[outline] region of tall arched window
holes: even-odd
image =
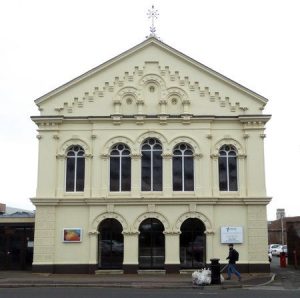
[[[238,186],[237,179],[237,152],[235,147],[231,145],[224,145],[220,148],[219,153],[219,187],[220,191],[237,191],[237,184]]]
[[[130,150],[128,146],[124,144],[116,144],[112,149],[110,153],[110,191],[131,191],[131,163]]]
[[[70,146],[67,152],[66,169],[66,191],[69,192],[77,192],[84,191],[84,187],[85,165],[85,154],[84,150],[81,146],[77,145]]]
[[[142,174],[141,172],[142,180],[142,191],[161,191],[162,189],[162,148],[161,144],[158,140],[153,138],[148,138],[150,139],[145,140],[142,146]]]
[[[173,191],[194,191],[194,171],[193,152],[191,146],[187,144],[183,143],[176,146],[173,151]]]

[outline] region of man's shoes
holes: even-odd
[[[232,278],[228,277],[224,280],[230,280]]]
[[[242,277],[241,276],[238,278],[239,282],[243,281],[242,280]]]

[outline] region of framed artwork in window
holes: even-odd
[[[72,243],[81,242],[82,240],[82,229],[80,228],[64,228],[63,231],[63,242],[68,243]]]

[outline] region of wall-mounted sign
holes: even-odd
[[[82,229],[80,228],[64,228],[63,231],[63,241],[66,242],[72,242],[70,243],[77,242],[81,242],[82,234]]]
[[[225,244],[234,243],[232,244],[239,243],[243,243],[243,228],[241,227],[223,226],[225,227],[221,227],[221,243]]]

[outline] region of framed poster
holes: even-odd
[[[64,228],[63,231],[63,242],[72,243],[77,242],[81,242],[82,238],[82,229],[80,228]]]
[[[239,243],[243,243],[243,228],[241,227],[225,226],[227,227],[222,226],[224,227],[221,227],[221,243],[224,244],[230,244],[230,243],[234,244]]]

